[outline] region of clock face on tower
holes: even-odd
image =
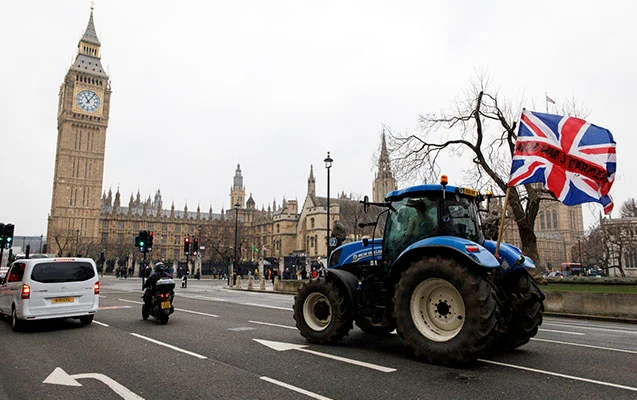
[[[89,112],[93,112],[99,108],[100,104],[100,99],[98,95],[94,92],[90,90],[83,90],[78,93],[77,92],[76,101],[79,107],[83,110]]]

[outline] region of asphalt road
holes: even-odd
[[[537,337],[517,351],[492,355],[466,368],[450,368],[427,364],[413,358],[396,335],[381,338],[365,335],[356,327],[341,344],[334,346],[309,345],[295,328],[291,309],[294,296],[267,293],[236,291],[225,288],[225,281],[190,281],[187,289],[176,288],[175,312],[166,326],[141,319],[141,283],[139,279],[123,280],[106,277],[102,279],[100,309],[92,325],[82,326],[75,320],[33,322],[25,332],[13,333],[8,322],[0,323],[0,398],[5,399],[296,399],[537,399],[637,399],[637,325],[556,318],[546,318]]]

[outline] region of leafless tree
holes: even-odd
[[[439,161],[450,154],[459,157],[470,157],[473,167],[467,170],[467,181],[472,182],[471,186],[482,190],[496,188],[502,194],[506,192],[512,157],[517,137],[517,119],[522,109],[522,103],[514,105],[495,92],[488,89],[488,80],[484,74],[479,74],[464,95],[464,99],[456,101],[451,110],[424,114],[419,116],[419,128],[415,133],[401,134],[389,133],[390,150],[399,178],[404,179],[418,177],[426,182],[436,181],[440,172]],[[538,261],[537,239],[534,230],[534,225],[541,201],[556,201],[554,196],[538,184],[528,184],[511,188],[508,205],[507,217],[512,219],[518,227],[522,247],[525,254]],[[570,106],[574,111],[564,113],[572,115],[577,109],[577,105],[574,101]]]

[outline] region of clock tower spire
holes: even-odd
[[[111,89],[109,78],[101,64],[101,45],[94,26],[93,5],[85,32],[78,42],[76,58],[68,70],[59,91],[57,145],[54,172],[51,210],[48,222],[47,234],[48,252],[60,255],[73,254],[85,255],[89,243],[99,242],[98,235],[105,151],[106,133],[109,117]]]

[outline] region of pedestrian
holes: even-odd
[[[307,279],[307,271],[305,267],[302,267],[301,272],[301,279],[303,280]]]

